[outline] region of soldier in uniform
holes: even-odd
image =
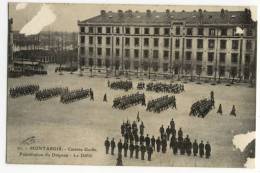
[[[90,100],[94,101],[94,94],[91,88],[90,89]]]
[[[151,156],[153,152],[153,149],[151,145],[149,145],[147,150],[148,156],[148,161],[151,161]]]
[[[144,121],[142,121],[139,128],[140,130],[140,135],[143,135],[144,133],[144,127],[145,129],[143,122]]]
[[[118,155],[122,155],[122,151],[123,145],[121,141],[121,139],[120,139],[117,145],[118,151]]]
[[[162,138],[162,153],[166,153],[167,147],[167,140],[164,136],[164,138]]]
[[[201,143],[199,145],[199,151],[200,157],[203,157],[204,155],[204,145],[202,140]]]
[[[234,104],[230,113],[230,115],[236,116],[236,111],[235,106]]]
[[[112,139],[110,145],[111,143],[111,154],[114,155],[114,149],[116,145],[114,139],[115,138]]]
[[[137,117],[137,121],[140,122],[139,111],[138,112]]]
[[[107,102],[107,95],[105,94],[103,98],[103,101],[106,102]]]
[[[173,141],[172,147],[173,151],[173,154],[176,155],[178,151],[178,143],[176,139],[176,137]]]
[[[159,131],[161,135],[161,140],[163,137],[164,133],[164,129],[163,125],[161,126]]]
[[[150,140],[151,142],[149,135],[147,134],[146,138],[145,136],[145,141],[147,149],[148,149],[148,148],[150,144]]]
[[[135,147],[133,143],[134,142],[131,142],[129,147],[130,153],[130,158],[133,158],[133,154]]]
[[[127,156],[128,147],[129,147],[127,142],[125,141],[123,145],[124,153],[124,157],[128,157]]]
[[[193,152],[194,156],[197,156],[198,150],[198,144],[196,140],[194,140],[192,147],[193,145]]]
[[[166,132],[167,140],[169,140],[171,131],[169,125],[166,129]]]
[[[178,133],[178,138],[182,137],[180,138],[182,138],[183,136],[183,132],[181,128],[179,128]]]
[[[171,129],[175,129],[175,123],[173,119],[173,117],[170,122]]]
[[[154,136],[152,136],[151,141],[152,146],[154,151],[155,151],[155,141],[156,141]]]
[[[140,138],[140,144],[144,144],[143,143],[145,139],[143,135],[141,133]]]
[[[139,152],[140,148],[137,142],[135,145],[135,158],[138,159],[139,157]]]
[[[123,124],[121,126],[121,135],[124,136],[125,130],[125,123],[123,121]]]
[[[122,155],[120,155],[122,154],[118,155],[116,166],[123,166],[122,159]]]
[[[221,115],[222,115],[222,105],[220,103],[217,113]]]
[[[108,139],[108,136],[105,141],[106,154],[110,153],[109,152],[110,143]]]
[[[157,147],[157,152],[160,152],[161,148],[161,141],[159,135],[156,141],[156,147],[157,145],[156,149]]]
[[[214,91],[211,91],[210,96],[211,94],[211,99],[213,107],[215,108],[215,104],[214,95]]]
[[[205,146],[206,156],[207,160],[210,156],[211,152],[211,147],[208,141],[206,145]]]
[[[141,149],[140,147],[141,151],[141,160],[144,160],[144,156],[146,151],[146,147],[142,144],[141,145]]]

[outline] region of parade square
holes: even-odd
[[[56,97],[43,101],[37,101],[34,95],[22,96],[14,99],[8,96],[7,125],[7,162],[19,163],[56,164],[108,165],[112,166],[116,165],[116,155],[105,154],[105,150],[104,141],[108,136],[110,140],[115,137],[116,144],[122,137],[120,131],[120,125],[128,120],[131,122],[135,120],[138,113],[145,126],[144,135],[148,134],[156,138],[160,135],[159,130],[162,124],[166,128],[169,124],[171,119],[174,118],[176,129],[182,128],[184,137],[188,134],[192,142],[196,139],[199,141],[209,141],[211,148],[211,156],[209,159],[177,154],[174,156],[172,150],[168,146],[166,154],[154,152],[151,161],[147,161],[147,154],[144,161],[138,159],[122,158],[123,164],[130,166],[163,166],[186,167],[244,167],[246,160],[246,155],[234,147],[232,140],[235,135],[252,131],[255,131],[255,125],[256,89],[248,87],[248,84],[235,84],[227,87],[225,83],[214,85],[208,83],[196,84],[196,82],[189,82],[184,84],[185,91],[178,94],[167,94],[176,96],[177,109],[168,109],[159,113],[155,113],[146,111],[146,107],[141,105],[133,106],[125,110],[120,110],[112,108],[113,100],[116,97],[138,92],[144,93],[147,101],[166,95],[166,93],[157,93],[149,91],[136,89],[137,83],[142,82],[149,83],[148,79],[141,80],[136,78],[132,78],[133,86],[134,89],[127,91],[110,89],[107,85],[108,81],[126,80],[126,78],[117,79],[114,77],[106,78],[102,76],[89,77],[89,73],[84,73],[81,77],[77,71],[72,74],[65,72],[61,75],[58,73],[54,73],[54,67],[48,66],[48,75],[13,78],[8,78],[8,88],[29,84],[37,84],[42,88],[67,87],[70,89],[87,89],[92,88],[94,95],[94,102],[87,98],[67,104],[60,103],[60,97]],[[82,155],[78,158],[68,159],[64,156],[50,160],[50,158],[20,157],[17,151],[17,145],[29,137],[34,137],[34,141],[33,145],[48,146],[63,146],[63,153],[68,153],[79,148],[88,148],[87,155]],[[216,108],[212,110],[203,118],[189,116],[191,105],[198,100],[205,98],[209,98],[212,90],[215,94],[215,104]],[[236,106],[237,117],[229,115],[233,105]],[[219,104],[222,104],[223,115],[216,114]],[[159,82],[170,83],[170,80],[156,80],[155,82]],[[103,102],[103,97],[106,93],[108,102]],[[177,80],[173,83],[183,83]],[[41,152],[35,149],[34,153]]]

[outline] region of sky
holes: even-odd
[[[17,31],[24,30],[28,29],[29,26],[33,26],[32,20],[35,21],[39,21],[38,19],[44,18],[45,24],[40,24],[43,26],[38,26],[38,29],[45,31],[55,31],[76,32],[78,31],[77,22],[79,20],[84,20],[95,16],[100,14],[100,10],[112,11],[116,12],[120,9],[124,11],[128,10],[137,11],[143,12],[149,9],[159,11],[163,11],[163,12],[167,9],[178,11],[183,11],[181,10],[189,11],[198,10],[200,7],[202,10],[213,11],[219,11],[223,8],[230,11],[244,10],[246,7],[251,9],[252,16],[256,16],[256,7],[234,6],[197,6],[185,6],[177,5],[179,6],[159,5],[139,5],[103,4],[66,4],[62,3],[58,4],[51,3],[47,4],[39,3],[9,3],[9,18],[13,18],[13,30]],[[50,11],[51,14],[47,15],[42,14],[38,14],[45,10]],[[54,16],[55,19],[49,19],[45,16]],[[49,9],[43,9],[43,6],[47,7]],[[26,23],[28,25],[25,27]],[[30,32],[35,32],[34,30]]]

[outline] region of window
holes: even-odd
[[[155,35],[159,35],[159,31],[161,31],[159,29],[161,28],[154,28],[154,33]]]
[[[168,59],[169,55],[169,51],[164,51],[163,54],[164,59]]]
[[[170,29],[168,28],[164,28],[164,35],[170,35]]]
[[[92,58],[89,58],[89,66],[93,66],[94,64],[94,62]]]
[[[247,36],[252,36],[253,34],[252,29],[251,28],[247,28],[247,30],[246,31],[248,32],[246,32]]]
[[[192,33],[192,28],[187,28],[187,35],[190,35],[191,37]]]
[[[232,53],[231,56],[231,61],[233,64],[237,64],[238,62],[238,54],[236,53]]]
[[[83,55],[85,54],[85,47],[80,47],[80,54]]]
[[[89,47],[89,55],[92,56],[94,51],[93,48],[94,47]]]
[[[175,42],[175,48],[179,48],[180,46],[180,39],[176,39]]]
[[[83,44],[85,43],[85,36],[81,36],[80,39],[80,43]]]
[[[223,77],[225,74],[225,66],[219,66],[219,76]]]
[[[238,36],[239,34],[238,35],[237,30],[238,29],[234,28],[232,30],[232,36]]]
[[[232,49],[236,49],[234,50],[238,49],[238,44],[239,44],[238,40],[232,40]]]
[[[120,28],[118,27],[116,27],[116,33],[119,34],[120,34]]]
[[[212,65],[208,65],[207,68],[207,74],[208,76],[212,76],[213,74],[213,66]]]
[[[158,59],[159,55],[159,54],[158,50],[153,50],[153,57],[154,59]]]
[[[197,52],[197,61],[202,61],[203,57],[203,53],[201,52]]]
[[[98,41],[98,44],[102,44],[102,37],[97,37]]]
[[[97,66],[100,67],[102,66],[102,60],[101,59],[97,59]]]
[[[110,45],[111,39],[110,37],[106,37],[106,44],[109,45]]]
[[[106,32],[107,34],[111,33],[111,28],[110,27],[106,27]]]
[[[125,34],[130,34],[130,28],[128,27],[126,28],[125,29]]]
[[[228,29],[225,28],[221,29],[221,36],[227,36],[227,30]]]
[[[93,44],[93,37],[91,36],[89,36],[89,44]]]
[[[164,63],[163,66],[163,71],[166,72],[168,71],[168,63]]]
[[[144,58],[148,58],[149,56],[149,50],[144,50],[143,55],[144,53],[143,57],[144,55]]]
[[[178,27],[180,26],[176,27],[176,35],[180,35],[180,27]]]
[[[215,40],[211,39],[209,39],[208,42],[208,48],[210,49],[214,49],[215,45]]]
[[[197,65],[196,68],[196,74],[199,75],[201,74],[202,70],[202,65]]]
[[[85,33],[85,27],[80,27],[80,31],[81,33]]]
[[[247,40],[246,43],[246,48],[247,50],[251,50],[252,48],[252,44],[251,40]]]
[[[251,60],[250,55],[251,54],[246,54],[245,57],[245,64],[250,64],[250,60],[251,62],[250,58]]]
[[[110,48],[106,48],[106,56],[110,56]]]
[[[144,28],[144,34],[149,34],[149,28]]]
[[[149,46],[149,38],[144,38],[144,46]]]
[[[139,28],[135,28],[135,34],[140,34],[140,29]]]
[[[158,63],[157,62],[153,62],[152,65],[154,71],[158,71],[159,67]]]
[[[140,50],[136,49],[134,51],[134,57],[137,58],[139,57],[139,51]]]
[[[225,63],[226,53],[220,53],[220,55],[219,59],[220,63]]]
[[[188,51],[186,53],[186,60],[191,60],[191,53],[192,52]]]
[[[235,77],[237,74],[237,67],[231,67],[231,72],[230,70],[231,74],[231,77]]]
[[[154,38],[154,47],[158,47],[159,43],[159,39],[158,38]]]
[[[198,35],[202,36],[204,31],[204,29],[202,28],[198,28]]]
[[[126,58],[130,57],[130,49],[125,49],[125,57],[128,57]]]
[[[210,28],[209,31],[209,36],[215,36],[215,29],[214,28]]]
[[[143,64],[143,68],[146,72],[148,70],[149,64],[148,62],[144,61]]]
[[[128,46],[130,45],[130,39],[131,38],[127,37],[125,39],[125,45]]]
[[[120,55],[120,49],[116,49],[116,56],[119,57]]]
[[[135,46],[139,46],[139,38],[134,38],[134,44]]]
[[[116,37],[116,45],[120,45],[120,38],[118,37]]]
[[[130,64],[131,66],[130,61],[126,60],[125,63],[125,68],[126,70],[130,69]]]
[[[102,32],[102,27],[98,27],[97,29],[99,34],[103,33]]]
[[[175,51],[175,60],[179,60],[180,56],[179,51]]]
[[[192,39],[186,39],[186,48],[190,49],[191,47],[192,49]]]
[[[198,39],[197,42],[197,48],[203,48],[203,39]]]
[[[220,40],[220,49],[226,49],[226,40]]]
[[[169,46],[169,38],[165,38],[164,41],[164,47],[168,48]]]
[[[102,54],[102,48],[97,48],[97,53],[100,57]]]
[[[134,68],[136,71],[139,67],[139,61],[134,61]]]
[[[89,33],[94,33],[94,31],[93,27],[89,27]]]
[[[111,60],[107,59],[105,61],[105,65],[108,69],[110,66],[110,61]]]
[[[214,52],[209,52],[208,55],[208,62],[213,62],[214,58]]]

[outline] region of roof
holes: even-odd
[[[128,11],[119,13],[113,12],[104,12],[97,16],[79,22],[79,24],[102,24],[106,23],[117,24],[149,24],[153,25],[160,24],[169,24],[173,21],[183,21],[187,24],[252,24],[251,16],[251,12],[247,10],[243,11],[206,11],[198,10],[200,11],[184,12],[186,11],[178,12],[159,12],[153,11],[149,13],[149,15],[145,12],[134,12]]]

